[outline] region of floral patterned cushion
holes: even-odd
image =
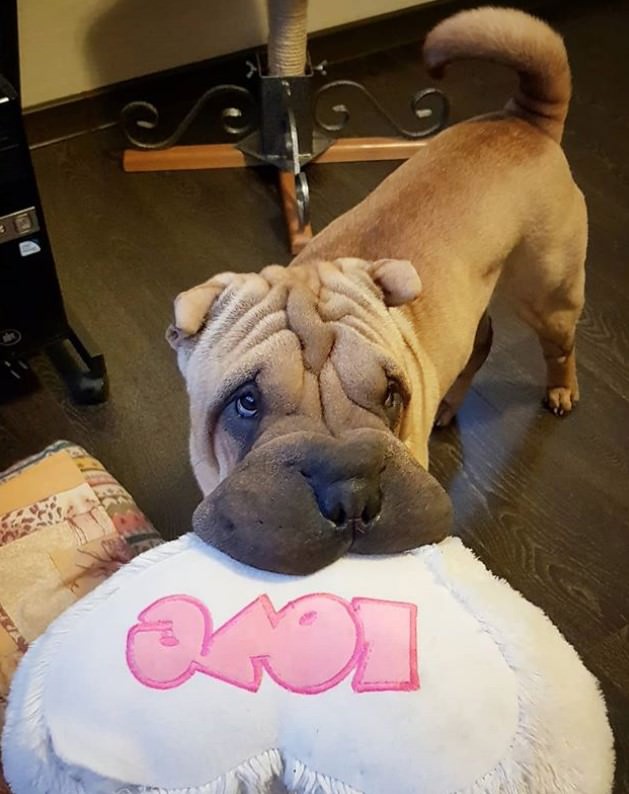
[[[162,539],[129,494],[106,470],[103,466],[83,449],[67,442],[57,442],[38,455],[21,462],[0,475],[0,733],[2,728],[6,697],[13,672],[29,644],[42,633],[53,619],[136,555],[159,544]],[[7,792],[0,775],[0,794]]]

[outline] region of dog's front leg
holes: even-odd
[[[488,356],[492,345],[493,337],[493,330],[491,318],[486,311],[482,317],[477,328],[472,353],[466,365],[440,403],[435,422],[435,427],[442,428],[449,425],[458,411],[462,403],[475,375],[484,363]]]

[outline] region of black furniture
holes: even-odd
[[[23,390],[34,380],[25,359],[43,350],[47,352],[64,377],[75,400],[82,403],[100,402],[107,397],[107,380],[104,356],[95,350],[84,331],[79,333],[75,322],[68,319],[56,273],[55,264],[25,133],[19,97],[19,66],[16,0],[4,0],[0,5],[0,400]]]

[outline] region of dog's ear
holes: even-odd
[[[175,322],[169,326],[166,336],[167,340],[173,349],[177,350],[183,342],[198,334],[202,328],[211,309],[218,296],[235,280],[237,274],[227,272],[215,276],[205,282],[179,294],[176,298],[174,304]]]
[[[422,290],[422,283],[417,271],[411,262],[407,260],[389,259],[382,259],[369,264],[367,269],[373,280],[383,293],[385,304],[390,307],[400,306],[412,302],[418,298]]]

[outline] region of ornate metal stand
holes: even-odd
[[[136,148],[125,150],[123,167],[128,172],[178,169],[227,168],[251,165],[274,165],[279,171],[281,192],[292,252],[297,254],[311,237],[309,189],[304,167],[311,162],[344,162],[370,160],[406,159],[447,123],[448,103],[444,93],[432,87],[419,91],[410,99],[410,111],[417,124],[412,128],[401,126],[362,83],[350,80],[338,80],[327,83],[313,91],[316,73],[326,75],[325,63],[314,67],[308,66],[305,74],[297,76],[269,76],[259,56],[256,64],[248,63],[250,79],[256,79],[256,93],[240,85],[218,85],[205,92],[172,131],[166,134],[161,130],[160,116],[156,106],[146,102],[132,102],[122,110],[122,125],[128,140]],[[350,111],[343,97],[352,94],[363,97],[397,137],[385,138],[335,138],[336,134],[344,129],[350,120]],[[193,146],[177,146],[193,123],[213,103],[218,103],[222,128],[236,143]]]

